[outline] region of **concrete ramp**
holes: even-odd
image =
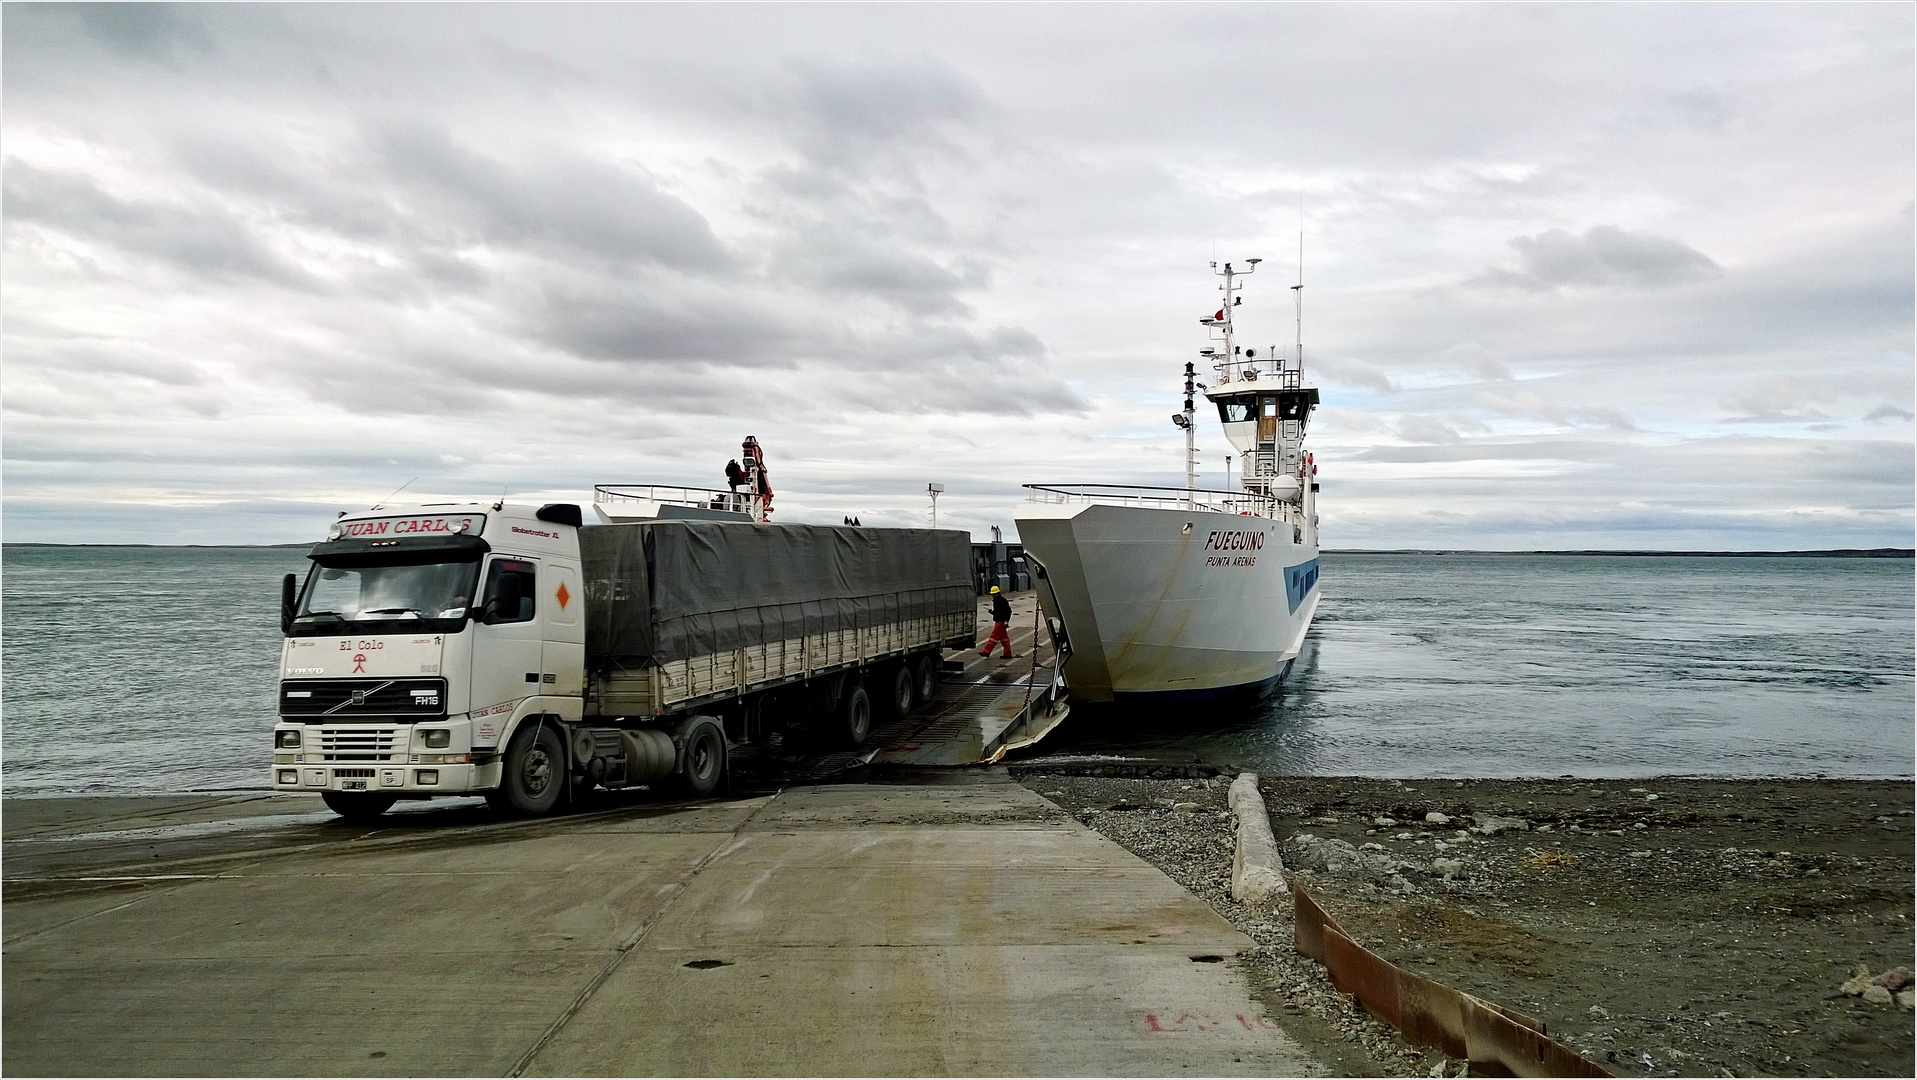
[[[11,800],[6,805],[3,1071],[15,1075],[1310,1075],[1324,1072],[1267,1017],[1231,957],[1251,942],[1160,872],[992,769],[936,774],[951,784],[801,787],[746,801],[632,805],[538,821],[499,820],[481,807],[422,808],[376,826],[314,821],[318,799],[92,800],[79,814],[58,803]]]
[[[717,853],[583,1006],[526,1062],[529,1076],[611,1071],[676,1075],[1309,1075],[1323,1072],[1268,1018],[1229,958],[1252,942],[1161,873],[1016,784],[991,783],[956,786],[852,786],[795,789],[777,797]]]

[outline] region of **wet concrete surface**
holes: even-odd
[[[498,817],[478,799],[404,805],[372,827],[336,820],[310,795],[20,799],[4,804],[4,1070],[11,1074],[534,1075],[1312,1074],[1323,1070],[1266,1017],[1233,957],[1251,941],[1163,874],[992,769],[754,791],[694,804],[637,794],[601,799],[582,812],[533,821]]]

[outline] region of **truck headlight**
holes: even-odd
[[[296,770],[282,770],[278,772],[278,782],[281,784],[298,784],[298,774]]]
[[[275,734],[275,744],[276,748],[291,749],[299,748],[302,744],[301,733],[298,729],[278,729]]]
[[[429,748],[447,748],[450,744],[450,730],[442,729],[424,731],[424,745]]]

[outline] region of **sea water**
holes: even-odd
[[[1048,752],[1142,755],[1293,774],[1441,777],[1830,776],[1868,779],[1913,775],[1914,577],[1911,559],[1665,556],[1328,554],[1322,557],[1321,603],[1298,662],[1270,699],[1235,712],[1188,704],[1086,714]]]
[[[1035,749],[1043,755],[1121,755],[1289,773],[1407,776],[1757,776],[1910,777],[1913,757],[1913,561],[1862,559],[1329,554],[1323,557],[1322,600],[1303,655],[1278,692],[1260,704],[1163,706],[1126,715],[1086,709]],[[4,550],[0,771],[6,793],[218,790],[266,787],[276,698],[279,577],[306,569],[305,549],[43,547],[8,545]]]

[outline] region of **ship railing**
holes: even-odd
[[[1283,518],[1286,504],[1274,497],[1241,490],[1231,491],[1135,485],[1083,484],[1026,484],[1028,502],[1044,504],[1095,504],[1252,515],[1275,518]]]
[[[745,492],[666,485],[636,484],[598,484],[594,490],[594,503],[605,508],[611,514],[665,504],[691,507],[703,510],[736,512],[746,514],[757,520],[762,519],[763,500],[761,496]]]
[[[1242,382],[1268,386],[1278,389],[1296,389],[1302,386],[1302,370],[1289,365],[1289,358],[1263,359],[1234,359],[1219,357],[1213,359],[1220,385]]]

